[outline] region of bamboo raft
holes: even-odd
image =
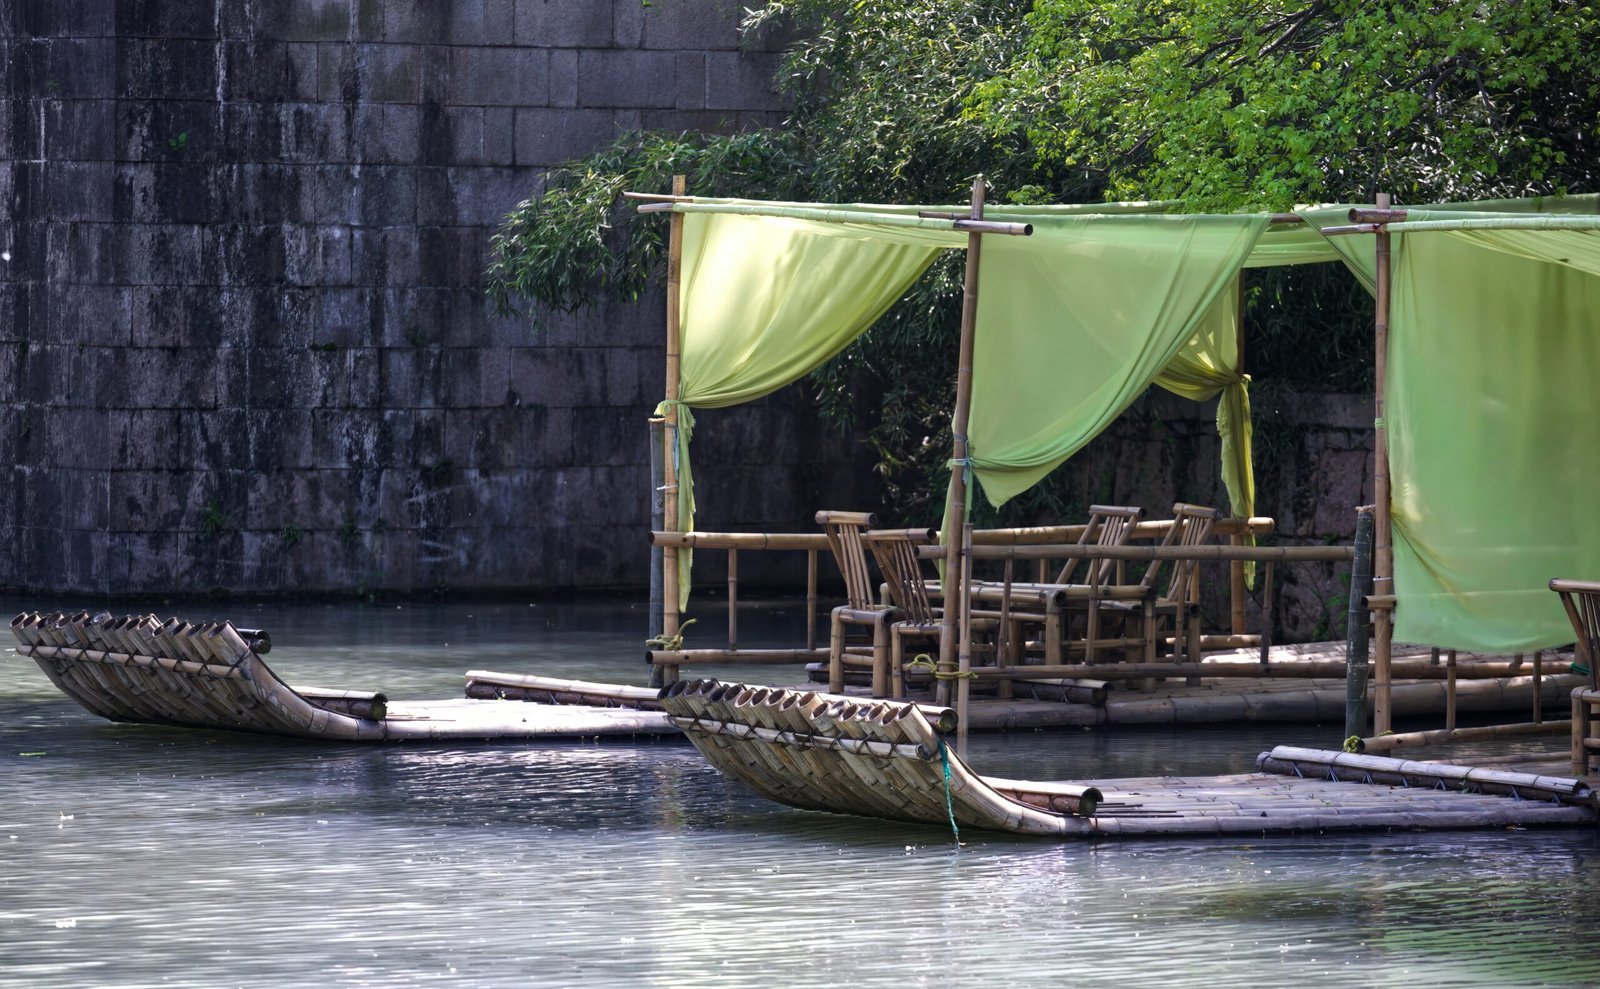
[[[695,680],[675,683],[661,694],[669,718],[715,767],[771,799],[795,807],[926,824],[1059,837],[1260,834],[1330,830],[1445,829],[1595,824],[1596,795],[1586,782],[1568,778],[1281,746],[1257,758],[1257,773],[1222,776],[1042,782],[981,777],[950,749],[942,733],[916,705],[890,701],[858,701],[805,691]]]
[[[23,613],[10,622],[19,655],[30,656],[57,687],[90,712],[113,721],[241,731],[331,741],[450,740],[510,738],[579,738],[676,734],[660,712],[620,706],[517,704],[470,699],[392,702],[382,693],[289,686],[260,657],[271,649],[270,635],[257,630],[240,630],[229,622],[194,623],[151,616],[93,616],[83,612],[74,615]],[[570,681],[552,681],[556,689]],[[656,691],[637,689],[653,698]]]

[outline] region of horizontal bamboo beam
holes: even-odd
[[[794,219],[828,223],[854,223],[874,226],[974,232],[1013,236],[1030,236],[1033,231],[1032,224],[1026,223],[969,219],[962,221],[940,217],[831,208],[824,206],[801,206],[752,203],[727,203],[692,201],[647,202],[637,207],[639,213],[673,212],[692,213],[709,213]]]
[[[669,203],[680,202],[693,202],[697,199],[692,196],[679,196],[675,195],[629,191],[623,191],[622,196],[627,199],[655,202],[665,202]]]
[[[472,669],[465,674],[466,681],[485,684],[543,691],[577,694],[633,703],[644,702],[655,703],[659,697],[659,689],[534,675],[519,675]]]
[[[748,533],[651,531],[650,545],[679,548],[762,550],[828,550],[828,544],[824,533]],[[1007,545],[1068,544],[1081,537],[1086,525],[1077,525],[976,530],[972,533],[974,545]],[[1216,523],[1212,530],[1218,537],[1246,533],[1257,536],[1270,535],[1275,529],[1275,520],[1268,517],[1254,517],[1246,520],[1224,518]],[[1160,539],[1172,525],[1171,519],[1136,524],[1130,529],[1129,538],[1133,541]],[[908,538],[917,543],[930,543],[929,529],[919,528],[873,530],[873,532]],[[1080,548],[1073,546],[1071,555],[1076,555]]]
[[[1372,207],[1359,207],[1348,210],[1348,217],[1352,224],[1381,224],[1404,221],[1407,217],[1407,211],[1403,209],[1388,209]]]
[[[1266,664],[1228,660],[1193,663],[1138,663],[1060,664],[973,668],[980,679],[1013,679],[1022,680],[1090,677],[1102,680],[1125,680],[1161,677],[1250,678],[1275,679],[1343,679],[1347,666],[1343,660],[1312,660],[1284,659]],[[1472,661],[1457,664],[1455,675],[1459,680],[1478,680],[1527,676],[1510,662]],[[1435,681],[1448,679],[1449,668],[1426,660],[1395,660],[1390,668],[1393,680]],[[1097,648],[1115,648],[1119,640],[1097,641]]]
[[[1413,748],[1431,745],[1544,735],[1564,735],[1570,732],[1571,720],[1532,722],[1449,729],[1441,729],[1384,735],[1361,739],[1358,744],[1360,752],[1384,752],[1399,748]]]
[[[1384,229],[1383,224],[1373,224],[1369,223],[1344,226],[1332,226],[1320,228],[1319,232],[1325,236],[1335,236],[1371,233],[1376,233]]]
[[[752,664],[775,665],[826,661],[831,654],[828,648],[799,649],[700,649],[678,650],[648,650],[646,654],[648,663],[659,666],[722,664]]]
[[[1069,544],[1083,537],[1087,524],[1073,525],[979,529],[973,531],[973,545]],[[1272,534],[1275,530],[1275,520],[1270,517],[1252,517],[1248,519],[1220,518],[1212,528],[1213,534],[1219,537],[1246,534],[1260,536]],[[1173,524],[1173,519],[1139,522],[1128,529],[1128,540],[1134,542],[1163,538]]]
[[[1393,610],[1396,605],[1396,595],[1389,594],[1387,595],[1366,595],[1361,598],[1361,607],[1368,611],[1383,610]]]
[[[763,728],[739,722],[733,722],[669,715],[667,721],[688,733],[699,732],[726,736],[743,740],[755,739],[770,743],[806,748],[837,750],[863,755],[906,758],[929,762],[936,755],[924,745],[839,737]]]
[[[238,667],[211,663],[205,663],[154,656],[65,647],[19,644],[17,652],[35,658],[85,661],[127,666],[151,667],[193,675],[202,675],[217,678],[244,679],[244,673]]]
[[[1311,562],[1316,561],[1347,561],[1353,559],[1353,546],[1298,546],[1270,547],[1235,545],[1163,546],[1078,546],[1057,544],[1053,545],[973,546],[972,558],[1001,560],[1050,559],[1072,556],[1100,559],[1145,560],[1222,560]],[[926,557],[928,553],[926,548],[920,548],[918,554]]]

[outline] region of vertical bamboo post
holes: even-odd
[[[816,649],[817,633],[817,609],[818,551],[810,548],[807,552],[807,589],[806,606],[807,628],[807,649],[812,650]]]
[[[1346,698],[1344,737],[1365,737],[1367,721],[1368,643],[1368,614],[1362,598],[1371,593],[1372,583],[1373,529],[1373,507],[1364,506],[1357,509],[1357,515],[1347,617],[1347,653]]]
[[[676,404],[680,397],[680,321],[679,312],[683,218],[681,213],[673,212],[670,217],[667,291],[665,405],[663,437],[663,531],[677,532],[680,522],[678,509],[677,448],[678,408]],[[663,611],[662,636],[677,636],[680,631],[678,560],[676,547],[663,547],[662,559]],[[686,176],[673,175],[672,194],[678,196],[686,195]],[[678,667],[662,666],[663,683],[669,684],[678,680]]]
[[[1231,618],[1230,624],[1232,635],[1244,635],[1246,631],[1246,598],[1245,561],[1235,560],[1229,563]],[[1243,269],[1236,276],[1236,369],[1242,374],[1244,363],[1244,313],[1245,299]],[[1230,542],[1235,545],[1246,545],[1246,535],[1241,531],[1230,537]]]
[[[727,604],[728,650],[737,650],[737,621],[738,553],[737,548],[728,548],[727,553]]]
[[[651,504],[651,525],[653,530],[660,531],[664,524],[663,479],[665,420],[659,417],[651,417],[649,421],[649,441]],[[650,573],[647,638],[655,639],[663,635],[663,590],[664,568],[662,547],[653,544],[650,551]],[[664,685],[663,667],[651,664],[649,686],[659,688]]]
[[[1375,406],[1374,485],[1375,505],[1373,594],[1390,595],[1394,593],[1389,468],[1385,414],[1386,400],[1387,351],[1389,335],[1391,282],[1390,259],[1390,236],[1386,226],[1380,226],[1375,235],[1376,272],[1375,337]],[[1392,729],[1392,717],[1390,672],[1392,616],[1389,610],[1378,610],[1376,617],[1373,732],[1378,735]],[[1376,195],[1376,205],[1379,210],[1390,209],[1391,197],[1387,192]]]
[[[946,515],[958,529],[941,533],[946,546],[944,610],[941,628],[938,688],[939,703],[949,703],[948,676],[954,672],[967,672],[970,667],[970,610],[967,606],[968,589],[963,565],[964,547],[970,544],[970,528],[966,523],[965,503],[968,495],[964,465],[969,455],[966,432],[970,412],[974,342],[979,283],[981,233],[969,233],[964,282],[955,409],[952,422],[953,447],[951,476],[948,491]],[[968,722],[969,681],[962,678],[957,691],[958,751],[965,750]],[[973,181],[970,216],[974,219],[983,218],[985,182],[981,174]]]
[[[1446,656],[1446,729],[1452,730],[1456,727],[1457,713],[1457,653],[1456,649],[1449,649]]]
[[[1535,724],[1543,723],[1542,683],[1543,673],[1543,649],[1536,649],[1533,654],[1533,706],[1532,719]]]

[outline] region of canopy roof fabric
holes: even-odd
[[[1532,648],[1570,640],[1547,579],[1600,574],[1600,522],[1585,522],[1581,500],[1600,480],[1600,447],[1585,430],[1600,420],[1600,304],[1600,224],[1530,214],[1595,214],[1600,196],[1447,204],[1411,210],[1396,232],[1388,407],[1396,544],[1396,634],[1404,639],[1472,649]],[[1136,203],[1057,207],[990,207],[984,218],[1032,223],[1032,238],[986,237],[980,284],[969,447],[973,468],[987,497],[998,504],[1030,486],[1086,443],[1153,382],[1197,400],[1218,394],[1225,480],[1235,514],[1253,513],[1247,379],[1238,369],[1235,283],[1241,268],[1342,260],[1370,290],[1376,265],[1368,238],[1321,236],[1320,227],[1344,223],[1349,205],[1302,208],[1303,225],[1274,224],[1269,214],[1211,216],[1165,213],[1171,203]],[[801,377],[853,341],[899,298],[941,250],[963,248],[967,239],[947,220],[917,216],[925,212],[965,213],[965,207],[785,204],[703,199],[672,206],[685,214],[684,278],[680,299],[683,426],[679,435],[681,519],[692,520],[692,488],[688,473],[689,408],[719,407],[760,397]]]

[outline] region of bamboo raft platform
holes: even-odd
[[[113,721],[241,731],[340,742],[634,737],[678,734],[660,712],[619,705],[512,704],[466,698],[393,703],[382,693],[289,686],[260,657],[271,649],[270,635],[257,630],[240,630],[228,622],[191,623],[175,618],[163,621],[154,616],[91,616],[85,612],[74,615],[23,613],[10,622],[19,655],[30,656],[56,686],[90,712]],[[657,691],[630,687],[653,699]],[[574,681],[551,681],[558,688]]]
[[[1257,773],[1220,776],[1045,782],[989,778],[975,773],[946,743],[944,735],[917,705],[891,701],[858,701],[803,691],[696,680],[678,682],[663,691],[662,702],[670,719],[714,766],[767,798],[795,807],[925,824],[1054,837],[1252,835],[1334,830],[1451,829],[1594,825],[1599,819],[1595,792],[1587,781],[1558,776],[1279,746],[1257,758]]]

